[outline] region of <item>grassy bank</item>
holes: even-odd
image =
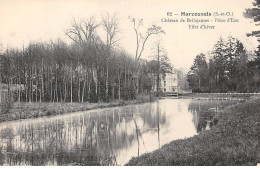
[[[138,95],[136,99],[134,100],[115,100],[108,103],[103,102],[97,103],[90,103],[86,102],[82,103],[58,103],[54,102],[48,103],[15,103],[9,107],[7,107],[7,110],[2,110],[0,113],[0,122],[18,120],[23,119],[38,118],[36,117],[50,116],[59,115],[63,114],[89,110],[93,109],[111,107],[128,105],[133,104],[143,103],[153,101],[156,99],[154,96],[149,97],[151,96],[143,94],[142,95]]]
[[[226,108],[220,116],[219,123],[210,130],[205,131],[200,134],[190,138],[173,141],[168,144],[163,146],[162,148],[151,153],[144,154],[138,158],[132,158],[127,165],[187,165],[191,166],[198,165],[255,165],[260,162],[259,147],[258,143],[260,132],[259,128],[260,102],[259,98]]]
[[[246,98],[258,97],[260,96],[257,92],[257,94],[251,93],[184,93],[182,94],[183,93],[179,94],[179,97],[183,97],[196,98],[205,98],[203,97],[210,98],[243,98],[247,99]]]

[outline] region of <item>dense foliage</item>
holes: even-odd
[[[256,63],[257,61],[257,56],[247,51],[244,46],[239,40],[234,38],[230,36],[226,40],[222,38],[219,39],[214,46],[208,59],[202,54],[197,55],[192,66],[189,71],[187,76],[189,84],[193,91],[194,92],[260,92],[260,83],[259,68]]]
[[[253,19],[253,22],[254,20],[256,26],[259,28],[260,20],[260,2],[259,0],[255,0],[253,3],[254,8],[249,8],[244,12],[244,16],[247,18]],[[259,43],[260,43],[260,33],[259,29],[257,30],[255,30],[250,33],[246,34],[249,36],[254,36],[258,38],[259,39],[257,39]],[[258,57],[258,63],[259,65],[260,53],[260,44],[258,46],[258,51],[257,49],[256,54]]]

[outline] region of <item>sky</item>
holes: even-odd
[[[202,53],[207,54],[212,48],[215,42],[221,37],[225,38],[230,35],[242,41],[248,50],[254,50],[257,45],[256,38],[248,37],[245,34],[257,29],[252,20],[244,18],[243,15],[245,8],[252,8],[252,0],[194,0],[22,0],[0,0],[0,46],[2,51],[7,48],[22,48],[23,44],[26,46],[30,42],[45,42],[61,39],[69,43],[72,41],[65,35],[65,31],[70,27],[72,18],[80,19],[89,18],[94,16],[98,22],[106,13],[115,14],[118,16],[120,23],[120,32],[117,37],[119,39],[118,46],[125,49],[133,56],[136,48],[136,42],[134,30],[128,16],[139,18],[143,18],[144,23],[140,30],[143,34],[150,25],[155,24],[161,26],[166,33],[159,36],[151,36],[143,53],[142,59],[148,59],[153,55],[152,50],[154,43],[160,39],[174,67],[180,69],[188,70],[191,66],[196,55]],[[207,25],[214,25],[216,29],[188,29],[189,23],[160,22],[162,18],[169,18],[173,19],[188,18],[179,16],[181,12],[206,12],[215,13],[228,12],[233,13],[233,17],[239,20],[239,22],[210,23]],[[200,19],[215,19],[212,15],[211,17],[192,17]],[[167,16],[167,12],[171,12],[179,15]],[[228,19],[227,15],[217,18]],[[102,26],[98,31],[102,34]]]

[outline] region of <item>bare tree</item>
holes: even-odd
[[[107,102],[109,101],[108,98],[108,87],[109,67],[109,63],[111,52],[111,51],[113,47],[119,39],[117,39],[117,35],[119,32],[119,20],[115,14],[111,16],[108,12],[106,15],[107,16],[102,17],[102,21],[103,27],[106,32],[106,48],[107,52],[106,67],[106,82],[105,87],[106,85],[105,94],[105,98]]]
[[[165,75],[165,73],[170,73],[172,69],[172,67],[169,60],[168,55],[162,44],[162,43],[159,39],[154,45],[153,50],[152,48],[153,52],[152,61],[151,59],[150,64],[151,72],[152,72],[156,74],[156,89],[157,95],[159,94],[160,90],[161,77],[164,77]]]
[[[81,46],[85,44],[83,43],[91,43],[95,37],[96,35],[96,30],[100,25],[98,22],[97,24],[94,17],[90,17],[89,19],[84,19],[80,21],[76,21],[76,20],[74,17],[70,29],[66,30],[66,35],[72,40],[76,43],[80,45]]]
[[[93,57],[93,50],[90,49],[93,48],[95,42],[98,37],[99,36],[95,33],[97,29],[100,25],[101,24],[96,22],[94,17],[90,17],[89,19],[84,19],[80,21],[76,21],[74,17],[72,23],[71,28],[66,31],[66,35],[77,44],[80,46],[81,51],[85,57],[82,59],[83,63],[81,62],[78,66],[85,70],[80,73],[84,75],[83,76],[80,81],[80,79],[79,78],[78,93],[78,100],[82,102],[84,102],[85,91],[89,92],[88,93],[88,99],[90,94],[89,91],[91,90],[86,90],[86,84],[88,83],[89,84],[88,88],[90,88],[90,82],[87,82],[87,80],[90,81],[89,75],[90,76],[91,76],[93,69],[93,65],[94,63],[90,61],[91,59],[89,58]],[[81,80],[82,82],[83,80],[83,84],[81,87],[80,84]],[[71,90],[72,92],[72,88],[71,86]],[[71,99],[72,101],[72,96]]]
[[[133,24],[133,28],[135,32],[136,36],[136,44],[135,61],[137,62],[139,61],[141,57],[145,47],[145,45],[149,38],[150,37],[153,35],[161,34],[161,33],[165,34],[164,30],[159,26],[155,25],[153,25],[147,28],[147,30],[145,34],[142,34],[139,29],[142,25],[143,27],[143,19],[139,19],[133,18],[129,16],[129,18]]]

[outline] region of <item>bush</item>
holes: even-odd
[[[136,98],[136,91],[133,85],[129,85],[131,86],[127,86],[123,87],[122,98],[125,100],[131,100]]]
[[[3,100],[2,99],[1,106],[0,112],[1,111],[0,113],[2,114],[6,114],[10,113],[10,111],[13,107],[14,103],[13,99],[10,95],[6,95],[8,96]]]

